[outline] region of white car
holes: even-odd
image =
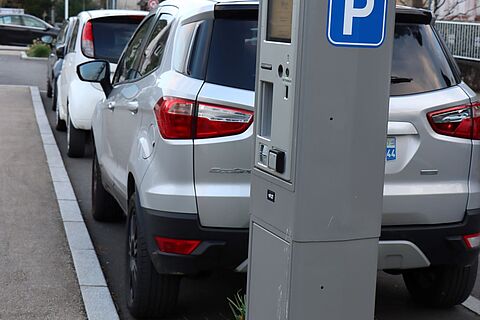
[[[143,11],[123,10],[94,10],[80,13],[73,29],[72,36],[66,46],[63,68],[58,80],[57,115],[56,129],[62,131],[67,130],[67,152],[70,157],[83,157],[84,153],[86,137],[91,129],[91,118],[96,105],[105,96],[100,85],[81,82],[76,73],[77,65],[95,59],[102,59],[109,62],[112,72],[115,71],[117,62],[125,46],[136,29],[138,25],[148,13]]]

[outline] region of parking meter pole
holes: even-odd
[[[378,244],[381,222],[387,118],[388,112],[395,0],[366,0],[361,3],[351,0],[265,0],[260,2],[259,40],[256,93],[255,150],[252,178],[247,316],[249,320],[284,319],[372,320],[374,315]]]

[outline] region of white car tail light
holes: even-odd
[[[88,21],[85,25],[83,29],[82,35],[81,44],[82,51],[84,55],[90,58],[94,58],[94,43],[93,30],[91,21]]]

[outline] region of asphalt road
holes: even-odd
[[[114,223],[100,223],[93,221],[90,214],[91,152],[91,144],[88,148],[84,159],[71,159],[66,156],[66,135],[53,130],[80,205],[85,220],[107,279],[113,297],[122,319],[132,319],[125,308],[124,287],[124,264],[125,232],[124,222]],[[200,279],[186,279],[182,282],[180,298],[176,313],[168,320],[203,320],[232,319],[226,299],[239,290],[244,289],[246,280],[244,275],[227,272],[217,272],[206,278]],[[381,320],[444,320],[480,320],[480,317],[461,306],[445,310],[437,310],[418,306],[411,301],[400,276],[391,276],[382,272],[378,274],[377,293],[376,319]],[[46,67],[45,63],[34,61],[23,61],[16,57],[0,55],[0,84],[37,85],[42,90],[46,90],[45,79]],[[54,114],[51,110],[51,101],[42,91],[42,97],[53,128]],[[480,281],[477,280],[474,293],[478,298],[480,291]],[[345,307],[348,308],[348,301],[345,301]],[[318,318],[322,318],[320,309]]]

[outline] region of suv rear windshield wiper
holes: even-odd
[[[403,83],[408,83],[413,81],[413,79],[411,78],[401,77],[395,76],[391,76],[391,82],[392,84]]]

